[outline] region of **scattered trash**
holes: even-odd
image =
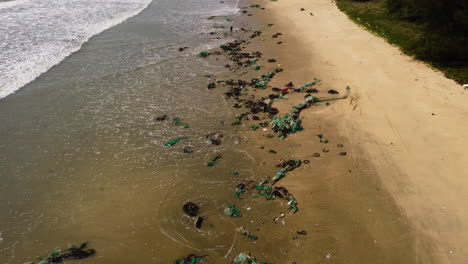
[[[188,48],[189,47],[181,47],[177,50],[180,52],[181,52]]]
[[[252,240],[257,240],[258,238],[258,237],[249,232],[246,228],[241,226],[241,227],[236,228],[236,232],[237,230],[238,232]]]
[[[327,92],[330,94],[339,94],[339,92],[335,90],[332,89]]]
[[[85,249],[87,246],[87,242],[84,242],[86,243],[82,243],[79,247],[77,247],[73,245],[69,248],[63,251],[59,250],[56,250],[50,253],[50,255],[44,258],[39,258],[39,260],[38,264],[46,264],[61,263],[68,260],[74,260],[87,258],[91,256],[95,255],[96,252],[95,249]],[[33,262],[28,262],[31,263]]]
[[[250,255],[252,254],[249,253],[240,253],[239,255],[234,258],[231,262],[233,264],[267,264],[265,263],[261,263],[257,262],[256,258]]]
[[[347,155],[347,152],[340,152],[340,155],[343,156]]]
[[[269,150],[269,153],[277,154],[278,153],[274,150]]]
[[[308,234],[307,233],[307,232],[303,230],[301,231],[297,231],[297,234],[304,235]]]
[[[305,9],[303,8],[301,8],[300,11],[305,11]]]
[[[277,223],[286,216],[285,215],[284,213],[281,213],[279,216],[274,218],[273,220],[276,224]]]
[[[272,192],[275,197],[279,197],[279,198],[283,199],[288,195],[289,191],[284,187],[280,186],[281,187],[274,187],[273,192]]]
[[[257,71],[261,69],[261,65],[255,64],[250,67]]]
[[[222,142],[221,138],[222,139],[224,135],[224,133],[220,131],[212,133],[211,133],[205,136],[205,138],[207,138],[211,144],[216,145],[220,145]]]
[[[197,205],[192,202],[188,202],[183,205],[183,210],[188,216],[193,217],[197,216],[200,209]]]
[[[308,160],[304,160],[303,163],[305,164],[309,164],[311,162]]]
[[[198,229],[200,229],[204,220],[205,220],[205,217],[201,216],[198,216],[195,222],[195,227]]]
[[[198,52],[198,57],[206,58],[207,57],[211,54],[209,53],[211,52],[203,51],[199,53]]]
[[[239,209],[234,205],[232,205],[224,209],[224,213],[229,216],[232,217],[240,217],[242,216]]]
[[[203,264],[202,258],[207,256],[208,255],[198,257],[194,254],[190,254],[186,257],[181,259],[178,259],[174,260],[173,264]]]
[[[313,156],[316,157],[320,157],[320,153],[314,153]]]
[[[176,144],[181,140],[184,138],[178,137],[180,138],[176,138],[169,141],[163,144],[164,146],[168,147],[172,146]]]
[[[222,156],[218,154],[219,155],[217,155],[210,160],[207,164],[208,167],[214,167],[214,166],[218,160],[222,158]]]
[[[282,35],[282,33],[277,33],[273,35],[272,38],[277,38],[277,37]]]
[[[173,119],[172,122],[174,125],[178,125],[183,127],[184,128],[189,128],[189,125],[181,120],[181,119],[177,117]]]
[[[328,153],[329,151],[330,150],[325,148],[322,150],[324,153]]]
[[[242,195],[246,192],[246,184],[242,183],[241,183],[237,185],[236,188],[235,192],[235,196],[240,199]]]
[[[336,146],[341,148],[345,146],[342,144],[336,144],[338,145]]]
[[[289,160],[287,161],[282,163],[276,166],[278,167],[282,167],[282,169],[278,170],[275,176],[273,177],[271,182],[272,184],[273,185],[281,179],[285,177],[287,172],[291,171],[301,166],[301,161],[299,160]]]
[[[163,121],[167,120],[168,116],[166,115],[161,115],[163,116],[159,116],[155,117],[155,121]]]
[[[216,88],[216,84],[214,83],[209,83],[207,87],[209,88],[207,89],[212,89]]]
[[[188,154],[192,154],[193,152],[193,148],[190,146],[184,146],[183,149],[183,153]]]

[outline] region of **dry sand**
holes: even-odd
[[[468,212],[465,203],[468,197],[468,154],[465,150],[468,146],[468,113],[467,94],[462,87],[425,65],[403,54],[396,48],[354,24],[329,0],[282,0],[266,4],[268,13],[278,32],[285,34],[282,54],[290,60],[283,64],[291,66],[285,73],[293,80],[307,81],[314,77],[306,73],[311,72],[324,81],[320,90],[334,89],[344,92],[344,87],[350,85],[353,90],[351,98],[313,111],[303,111],[304,127],[315,131],[326,130],[334,133],[333,145],[340,139],[348,144],[346,161],[339,161],[336,157],[317,167],[328,175],[319,179],[314,173],[316,167],[299,172],[285,180],[301,203],[308,194],[342,192],[333,198],[341,199],[340,203],[323,205],[329,207],[342,206],[343,219],[354,221],[365,221],[364,230],[382,252],[376,254],[375,263],[392,263],[383,252],[390,250],[389,254],[401,255],[399,263],[466,263],[468,256]],[[327,230],[335,234],[337,248],[356,231],[350,229],[334,230],[333,225]],[[311,144],[306,147],[302,145],[297,156],[308,157],[321,146]],[[299,142],[313,138],[310,133],[293,135],[289,140]],[[355,253],[366,249],[368,241],[354,240]],[[411,228],[389,224],[409,220]],[[347,166],[351,166],[360,173],[346,176]],[[353,259],[353,252],[349,252],[350,259],[341,263],[359,263],[359,259]],[[317,204],[307,199],[305,208],[313,208]],[[400,244],[410,248],[411,253],[403,253]],[[396,216],[400,208],[404,217]],[[315,217],[311,213],[301,217]],[[371,263],[369,258],[360,263]],[[325,210],[338,210],[335,208],[322,208]],[[392,205],[393,201],[398,206],[396,210]],[[372,212],[381,214],[378,218]],[[347,197],[352,199],[346,204]],[[309,222],[314,222],[318,215]],[[405,245],[410,240],[412,245]]]

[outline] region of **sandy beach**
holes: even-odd
[[[468,214],[464,202],[468,196],[468,156],[464,148],[468,146],[467,91],[459,85],[351,22],[331,0],[240,0],[224,1],[202,0],[194,1],[166,0],[152,2],[141,14],[94,37],[79,50],[28,85],[0,101],[0,130],[5,136],[0,138],[1,195],[0,238],[0,262],[10,264],[30,261],[76,243],[88,241],[93,253],[73,262],[78,264],[161,263],[247,263],[235,260],[236,256],[257,258],[249,263],[288,264],[330,263],[339,264],[426,264],[465,263],[468,258]],[[302,122],[297,131],[286,126]],[[27,2],[23,10],[37,10]],[[22,31],[22,19],[13,22]]]
[[[275,24],[273,31],[282,32],[281,45],[258,44],[265,50],[270,50],[287,70],[271,84],[279,86],[292,80],[300,84],[316,77],[323,80],[317,88],[324,97],[327,89],[334,89],[344,93],[346,85],[352,86],[352,95],[345,100],[335,102],[327,107],[318,107],[303,112],[305,130],[288,138],[289,145],[294,147],[294,155],[312,160],[310,165],[294,173],[283,181],[301,202],[301,220],[311,224],[325,218],[325,227],[312,236],[320,236],[320,232],[330,232],[337,246],[339,258],[335,263],[463,263],[468,253],[464,246],[468,243],[467,227],[468,214],[464,202],[468,196],[467,157],[466,151],[468,126],[464,119],[467,115],[466,93],[461,86],[425,65],[403,54],[396,48],[354,24],[338,9],[333,1],[323,0],[309,1],[293,0],[267,3],[266,10],[256,12],[266,22]],[[329,153],[318,158],[311,156],[325,147],[316,141],[317,132],[330,136]],[[309,249],[297,248],[293,250],[299,255],[319,253],[320,245],[311,245]],[[344,159],[337,155],[336,143],[343,143],[348,153]],[[283,111],[299,101],[290,95],[290,100],[280,103]],[[356,231],[368,241],[351,239]],[[353,230],[352,225],[357,222],[363,226],[362,230]]]

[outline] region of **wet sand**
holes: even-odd
[[[463,263],[467,256],[467,250],[462,247],[468,243],[467,226],[468,211],[463,206],[468,193],[466,154],[464,148],[468,145],[464,136],[468,130],[464,118],[468,112],[463,88],[427,66],[402,54],[395,48],[355,25],[340,12],[332,1],[323,0],[311,1],[294,0],[273,2],[254,2],[267,8],[254,11],[254,16],[260,24],[274,23],[273,28],[263,27],[263,34],[250,48],[264,52],[265,58],[274,57],[285,71],[277,75],[270,85],[280,87],[292,80],[298,86],[317,77],[323,81],[316,87],[320,92],[317,97],[327,97],[326,91],[333,88],[343,94],[347,85],[352,86],[352,95],[345,100],[332,102],[330,106],[313,107],[302,112],[304,131],[292,135],[282,142],[275,139],[266,139],[261,132],[247,132],[253,148],[257,147],[258,155],[272,147],[286,151],[296,158],[311,160],[311,163],[289,174],[282,182],[299,200],[300,212],[288,218],[288,225],[309,230],[307,241],[295,241],[289,252],[290,260],[299,263],[320,263],[329,259],[335,263]],[[277,103],[282,113],[303,100],[303,95],[297,94]],[[331,141],[327,144],[319,143],[317,133],[322,133]],[[338,154],[342,149],[335,146],[341,142],[347,155],[343,157]],[[277,32],[284,33],[278,39],[270,38]],[[319,158],[312,157],[315,152],[322,154]],[[322,148],[328,148],[331,152],[323,153]],[[273,159],[264,154],[265,160]],[[263,60],[259,64],[269,65]],[[265,95],[272,92],[260,91]]]
[[[401,69],[400,63],[432,76],[440,85],[450,81],[432,75],[425,66],[404,60],[394,49],[351,23],[329,1],[318,1],[281,0],[277,2],[263,1],[245,1],[240,5],[261,4],[266,10],[251,8],[245,9],[254,16],[233,17],[236,27],[253,31],[235,33],[247,41],[242,51],[259,51],[264,54],[258,62],[262,67],[258,72],[249,67],[220,74],[214,79],[199,80],[194,86],[203,85],[201,92],[218,96],[220,104],[233,105],[236,100],[221,98],[229,86],[220,85],[214,90],[206,90],[206,84],[220,79],[249,80],[278,67],[285,69],[276,75],[266,90],[249,89],[248,98],[253,95],[257,98],[273,93],[271,87],[282,87],[291,80],[297,87],[317,77],[323,81],[314,87],[320,91],[316,95],[321,98],[333,96],[326,92],[333,88],[343,94],[347,85],[352,87],[352,95],[346,99],[310,107],[302,112],[304,130],[288,136],[285,140],[266,137],[272,129],[251,131],[250,126],[260,121],[247,120],[238,128],[225,128],[215,119],[200,123],[199,136],[223,128],[227,135],[222,145],[183,159],[163,169],[159,166],[147,167],[141,173],[112,180],[113,175],[108,174],[109,183],[97,185],[87,193],[69,197],[69,201],[79,201],[80,206],[69,206],[70,213],[63,213],[63,218],[71,215],[73,231],[80,230],[74,236],[66,232],[54,242],[59,247],[65,241],[92,238],[91,246],[96,248],[98,256],[74,262],[79,263],[127,263],[131,261],[166,263],[189,254],[206,255],[205,263],[227,263],[240,252],[251,252],[259,262],[276,263],[442,263],[441,258],[448,260],[447,245],[458,245],[453,256],[460,256],[451,263],[460,263],[463,235],[462,222],[463,211],[448,215],[449,205],[430,212],[436,198],[449,203],[464,191],[461,178],[459,187],[437,185],[430,177],[419,186],[405,164],[417,164],[420,171],[425,173],[431,156],[446,147],[429,144],[416,152],[402,152],[402,131],[398,138],[386,127],[392,118],[407,120],[408,109],[397,104],[402,101],[394,86],[386,86],[387,81],[395,85],[394,75],[381,79],[377,86],[369,75],[374,69],[377,76],[388,76],[379,73],[379,67],[387,66],[394,70]],[[280,199],[269,201],[262,197],[252,198],[256,193],[252,189],[239,200],[233,194],[238,183],[273,176],[278,169],[275,165],[289,159],[310,160],[290,173],[276,185],[286,187],[298,200],[298,213],[288,213],[287,201]],[[180,207],[189,200],[201,205],[201,215],[208,217],[200,230],[194,228],[192,219],[184,215]],[[273,106],[279,108],[281,116],[304,100],[304,93],[294,93],[276,101]],[[407,105],[423,106],[424,97],[405,89]],[[231,218],[224,215],[223,208],[232,203],[241,209],[243,218]],[[238,226],[244,226],[258,236],[258,240],[250,240],[236,232]],[[224,156],[215,168],[206,168],[206,163],[216,152]],[[367,39],[377,42],[379,49],[369,50],[360,48]],[[69,230],[68,222],[58,222],[59,217],[50,222],[60,225],[54,229]],[[223,64],[223,56],[212,55],[204,60]],[[287,214],[283,223],[273,223],[273,218],[283,212]],[[386,119],[380,119],[387,104],[393,109]],[[414,125],[423,125],[408,121],[401,124],[421,133]],[[263,34],[253,39],[246,37],[255,30],[261,30]],[[207,99],[204,112],[217,111]],[[359,56],[369,56],[367,66],[363,68]],[[427,193],[440,186],[437,196],[429,197]],[[48,252],[50,245],[39,244],[40,252]],[[320,143],[318,133],[324,134],[329,143]],[[341,39],[357,38],[355,46]],[[232,108],[232,115],[247,111]],[[47,237],[47,233],[41,230],[40,238]],[[211,124],[210,131],[205,131],[205,124]],[[429,135],[424,134],[424,139],[433,142]],[[271,37],[277,32],[284,34],[276,38]],[[435,133],[436,125],[426,131]],[[423,160],[417,153],[426,153]],[[98,213],[87,215],[94,208]],[[239,175],[230,174],[236,170],[240,171]],[[451,197],[449,189],[457,192]],[[443,119],[445,126],[451,120]],[[307,231],[304,236],[297,231]],[[273,58],[278,62],[266,62]],[[439,224],[445,219],[447,225]]]
[[[330,106],[314,106],[301,112],[304,130],[291,135],[284,140],[266,137],[272,129],[251,131],[250,126],[259,123],[251,120],[245,123],[243,135],[246,140],[239,146],[258,159],[257,166],[271,168],[285,160],[292,159],[309,160],[310,162],[291,172],[277,186],[285,186],[299,201],[299,213],[286,215],[284,226],[280,224],[273,225],[267,239],[275,242],[275,248],[269,248],[282,254],[276,259],[261,259],[262,253],[250,251],[262,261],[270,261],[274,263],[320,263],[324,262],[343,263],[417,263],[416,247],[417,235],[380,178],[376,176],[377,172],[374,166],[362,154],[361,146],[354,144],[337,128],[339,118],[335,112],[339,105],[349,105],[350,98],[332,102]],[[270,7],[280,3],[271,4],[250,1],[243,4],[260,4],[267,9],[248,9],[248,13],[254,14],[238,26],[246,29],[263,31],[262,35],[251,40],[244,47],[243,52],[261,51],[264,55],[257,63],[263,66],[258,72],[247,68],[242,68],[227,76],[233,79],[242,79],[249,80],[277,67],[283,68],[284,72],[278,73],[269,84],[271,86],[265,90],[252,89],[245,98],[253,95],[257,98],[273,93],[270,87],[281,87],[291,81],[298,87],[316,77],[323,80],[316,87],[320,92],[315,95],[321,98],[331,97],[327,92],[331,88],[344,93],[345,86],[338,87],[319,75],[310,62],[314,60],[314,56],[306,50],[286,22],[275,16]],[[287,100],[277,99],[273,105],[280,109],[279,117],[288,112],[292,106],[304,101],[304,93],[287,94]],[[330,142],[326,144],[320,142],[319,133],[323,133]],[[286,202],[277,200],[267,202],[283,204],[283,211],[287,211]],[[297,231],[307,230],[307,235],[298,235]],[[283,34],[276,39],[271,36],[279,32]],[[259,243],[265,243],[265,237],[260,237]],[[267,62],[268,59],[277,59],[274,63]],[[266,224],[262,223],[257,227],[264,228]],[[320,153],[320,157],[314,157],[314,153]],[[425,260],[432,259],[429,253]],[[277,154],[270,153],[269,150],[275,150]],[[344,157],[339,152],[347,152]],[[269,23],[275,24],[268,28]],[[218,76],[222,79],[226,76]]]

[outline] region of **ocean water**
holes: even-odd
[[[69,1],[55,0],[14,0],[12,1],[0,2],[0,98],[6,97],[62,61],[66,57],[75,52],[91,37],[137,14],[149,5],[150,0],[128,0],[124,1],[114,0],[73,0]]]
[[[229,41],[229,24],[224,17],[207,19],[214,15],[238,18],[238,1],[197,0],[111,1],[66,1],[18,0],[0,3],[1,56],[0,149],[0,263],[11,264],[37,260],[35,256],[45,256],[54,249],[87,241],[98,251],[97,256],[73,263],[170,263],[176,258],[193,253],[205,255],[210,263],[223,263],[241,250],[255,249],[266,257],[276,252],[267,249],[270,244],[241,243],[236,240],[235,225],[221,213],[226,204],[235,202],[240,206],[248,207],[233,196],[233,191],[239,180],[256,176],[256,160],[235,146],[243,142],[235,133],[238,128],[229,126],[232,116],[220,89],[208,90],[206,85],[213,80],[205,76],[225,71],[224,62],[213,56],[207,59],[197,58],[197,53]],[[180,207],[188,200],[199,203],[207,219],[203,230],[193,229],[193,220],[185,216]],[[224,131],[226,135],[220,147],[208,144],[204,136],[214,131]],[[162,114],[180,118],[189,124],[190,128],[175,126],[170,121],[158,122],[153,119]],[[219,153],[224,157],[215,168],[208,168],[205,163]],[[161,144],[176,137],[185,137],[180,143],[169,148]],[[280,203],[270,203],[255,212],[264,213]],[[182,152],[184,146],[193,146],[194,152],[191,156]],[[233,170],[240,171],[241,178],[232,177]],[[183,53],[177,50],[182,46],[189,47]]]

